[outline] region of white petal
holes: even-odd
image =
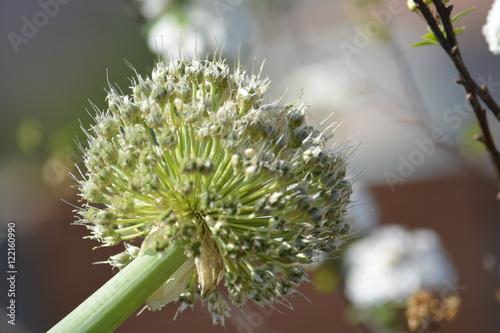
[[[160,288],[155,291],[145,302],[151,311],[155,311],[159,309],[169,303],[176,300],[179,296],[185,289],[188,282],[194,272],[195,267],[193,258],[188,258],[186,262],[182,264],[180,268],[166,281],[162,284]]]
[[[145,302],[151,311],[155,311],[169,303],[176,300],[185,289],[188,282],[191,277],[195,272],[194,258],[189,258],[173,273]],[[167,243],[166,235],[169,233],[164,230],[169,226],[164,225],[160,226],[154,227],[142,243],[139,253],[142,253],[150,249],[156,251],[157,246],[166,247]]]
[[[489,46],[489,50],[494,54],[500,54],[500,0],[495,0],[488,14],[486,24],[483,26],[482,31],[483,35],[484,35]]]

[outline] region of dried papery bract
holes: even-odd
[[[440,298],[432,292],[424,290],[418,290],[407,300],[408,306],[406,310],[406,315],[409,328],[411,332],[420,331],[420,332],[425,330],[429,327],[438,327],[438,323],[444,320],[448,321],[454,319],[459,311],[461,299],[458,294],[453,294]]]
[[[160,62],[154,68],[151,77],[138,76],[133,81],[131,95],[124,95],[117,89],[111,86],[107,98],[109,109],[96,115],[96,124],[87,132],[89,147],[84,149],[84,158],[87,171],[83,180],[79,180],[82,199],[86,202],[80,212],[80,223],[88,227],[92,238],[102,242],[103,246],[112,246],[122,242],[137,244],[138,240],[145,239],[139,249],[127,245],[126,254],[111,257],[109,263],[122,269],[126,260],[135,260],[131,252],[140,255],[147,251],[161,252],[171,246],[181,247],[188,259],[178,270],[146,303],[152,309],[156,309],[175,299],[182,301],[181,308],[194,304],[197,298],[206,300],[215,321],[223,321],[230,308],[216,288],[223,279],[231,302],[240,308],[249,300],[265,306],[293,292],[295,287],[306,279],[302,265],[316,261],[322,253],[336,249],[349,229],[349,223],[344,216],[351,192],[351,181],[346,178],[346,146],[331,149],[328,145],[332,135],[330,127],[321,131],[305,123],[306,106],[301,100],[288,104],[265,99],[269,81],[247,73],[240,66],[233,71],[221,60],[184,59],[180,61]]]

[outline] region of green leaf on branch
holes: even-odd
[[[409,45],[412,47],[417,47],[427,45],[439,45],[439,43],[437,39],[434,34],[431,32],[421,36],[425,40]],[[464,26],[462,27],[456,28],[455,27],[454,32],[456,36],[460,35],[464,30],[465,32],[465,28]],[[446,34],[443,30],[443,33],[446,38]]]
[[[426,45],[436,45],[436,43],[427,41],[421,41],[410,45],[410,47],[418,47]]]
[[[423,39],[434,44],[438,45],[439,43],[434,33],[430,32],[422,36]]]
[[[453,29],[456,36],[460,35],[464,30],[465,32],[465,26],[462,27]]]
[[[416,47],[426,45],[439,45],[439,43],[437,39],[434,34],[435,33],[430,32],[426,34],[421,37],[425,40],[412,44],[411,47]]]
[[[456,22],[462,18],[469,13],[473,11],[477,7],[472,7],[468,9],[457,14],[451,19],[451,23],[455,23]]]
[[[417,47],[427,45],[439,45],[437,38],[431,30],[429,26],[427,26],[428,33],[421,37],[425,40],[409,45],[412,47]],[[451,20],[452,24],[456,22],[474,10],[477,7],[472,7],[455,15]],[[456,36],[460,35],[465,29],[465,26],[453,29]],[[440,30],[446,38],[446,32],[443,26],[439,25]]]

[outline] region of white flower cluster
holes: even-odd
[[[137,2],[139,10],[146,21],[147,35],[147,42],[150,50],[158,54],[178,57],[181,49],[182,54],[186,54],[186,50],[197,50],[198,54],[204,54],[218,48],[223,48],[224,52],[230,55],[236,55],[241,48],[245,49],[247,42],[243,46],[243,41],[251,40],[250,35],[253,30],[254,24],[252,16],[243,3],[217,5],[217,2],[196,0],[179,1],[165,0],[141,0]]]
[[[399,304],[403,302],[417,290],[422,289],[440,292],[444,291],[451,292],[453,288],[452,284],[455,280],[455,270],[437,234],[429,229],[418,229],[410,231],[399,225],[390,225],[377,228],[370,235],[351,244],[346,250],[344,259],[346,266],[346,280],[345,289],[346,295],[353,304],[361,308],[366,308],[383,305],[390,302]]]
[[[491,8],[488,14],[486,24],[482,27],[482,32],[488,44],[490,52],[497,55],[500,54],[500,0],[495,0],[493,3]]]

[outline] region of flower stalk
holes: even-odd
[[[93,294],[51,329],[47,332],[53,333],[106,332],[112,332],[142,304],[157,289],[187,260],[183,253],[183,249],[174,245],[162,253],[156,253],[150,250],[140,255]]]

